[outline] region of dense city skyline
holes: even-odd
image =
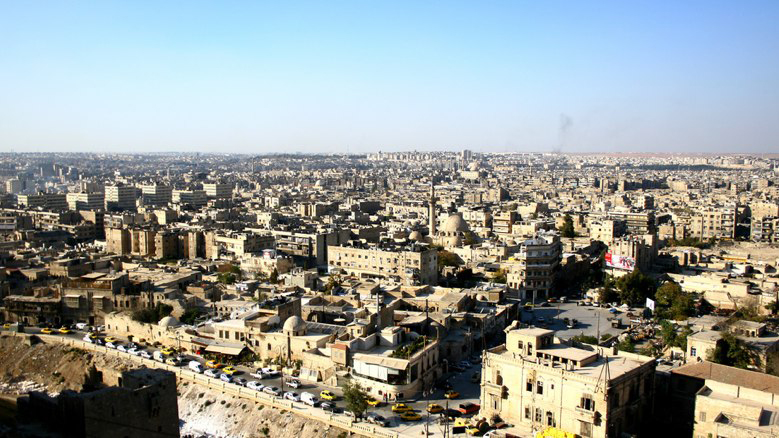
[[[767,54],[778,52],[777,3],[752,1],[747,3],[705,2],[626,4],[610,2],[596,6],[566,2],[420,5],[415,3],[365,4],[356,3],[273,5],[186,3],[67,3],[8,4],[0,21],[5,48],[0,60],[0,151],[182,152],[363,152],[417,150],[461,150],[504,152],[769,152],[777,150],[779,99],[779,60]]]

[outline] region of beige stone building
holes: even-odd
[[[422,284],[436,285],[438,277],[438,258],[437,251],[424,245],[411,244],[407,246],[398,247],[356,246],[328,246],[329,265],[331,270],[342,270],[349,274],[362,278],[376,278],[392,280],[405,285]]]
[[[555,339],[553,331],[535,328],[508,330],[506,344],[487,350],[484,359],[481,388],[481,411],[479,416],[489,418],[496,414],[504,421],[515,425],[518,429],[541,430],[551,426],[584,438],[621,436],[622,433],[639,433],[645,421],[651,420],[652,412],[655,361],[651,358],[587,345],[572,346]]]
[[[507,286],[510,294],[524,300],[534,300],[538,298],[548,299],[554,281],[554,277],[560,266],[562,246],[559,236],[553,232],[538,233],[535,238],[526,240],[520,244],[520,250],[503,265],[507,270]]]

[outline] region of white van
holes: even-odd
[[[300,396],[300,401],[310,406],[315,406],[318,402],[318,401],[317,397],[313,394],[307,392],[303,392]]]
[[[161,362],[165,362],[165,358],[161,351],[154,351],[152,356],[154,360]]]
[[[190,370],[198,373],[202,373],[203,372],[203,368],[201,364],[197,361],[193,360],[189,362],[188,367]]]

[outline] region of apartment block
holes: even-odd
[[[562,246],[559,236],[553,232],[541,232],[534,238],[526,240],[520,243],[520,250],[511,257],[503,266],[507,271],[507,286],[510,294],[523,300],[534,300],[538,298],[545,299],[549,297],[556,273],[560,266]]]
[[[405,246],[328,246],[329,270],[343,270],[348,274],[363,278],[375,278],[392,280],[398,283],[409,285],[422,284],[436,285],[438,277],[438,258],[437,251],[426,246],[413,244]]]
[[[105,199],[104,193],[100,192],[95,192],[91,193],[68,193],[66,196],[67,203],[69,209],[78,211],[85,210],[100,210],[104,209]]]
[[[487,350],[484,356],[481,389],[481,410],[478,417],[490,418],[498,414],[502,420],[529,431],[552,427],[584,438],[613,437],[639,433],[646,422],[652,420],[655,363],[654,358],[581,344],[574,346],[555,339],[553,331],[536,328],[508,330],[504,345]]]
[[[224,199],[232,197],[233,185],[228,183],[204,183],[203,188],[208,198]]]
[[[117,185],[105,185],[105,208],[108,210],[136,210],[136,205],[137,189],[133,186],[115,184]]]

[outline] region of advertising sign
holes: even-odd
[[[605,256],[606,265],[609,267],[619,269],[631,271],[635,270],[635,260],[631,257],[629,257],[613,254],[611,252],[607,252]]]

